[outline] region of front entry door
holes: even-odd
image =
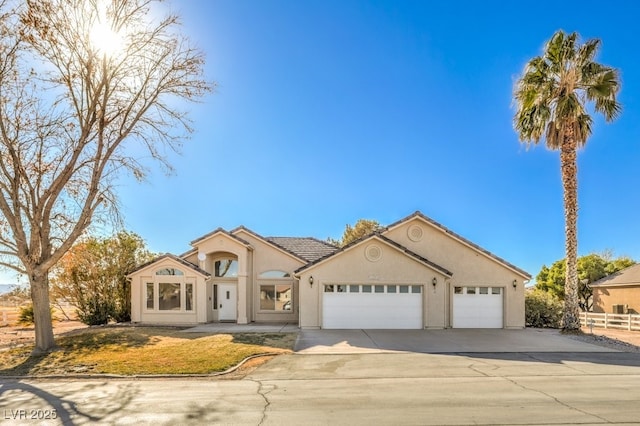
[[[237,303],[236,286],[228,284],[218,284],[218,295],[217,299],[218,303],[218,321],[236,321]]]

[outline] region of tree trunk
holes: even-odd
[[[31,296],[33,304],[34,321],[35,329],[35,346],[32,354],[41,354],[49,352],[56,348],[53,332],[49,296],[49,289],[48,274],[46,273],[41,275],[35,274],[30,275]]]
[[[580,330],[578,296],[577,248],[577,149],[572,130],[569,130],[563,139],[560,156],[562,180],[564,196],[565,228],[565,246],[566,256],[564,309],[562,321],[562,330],[570,332]]]

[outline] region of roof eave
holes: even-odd
[[[370,239],[376,239],[397,251],[404,253],[406,255],[415,261],[420,263],[439,273],[448,277],[452,277],[453,273],[444,268],[413,252],[409,249],[394,241],[384,236],[379,232],[374,232],[352,242],[346,246],[341,248],[335,252],[309,263],[294,271],[294,276],[299,277],[302,272],[316,267],[333,257],[350,250]]]
[[[415,218],[419,218],[425,223],[434,228],[446,234],[455,240],[491,260],[499,264],[526,279],[529,280],[533,277],[527,272],[510,263],[498,256],[483,248],[458,234],[436,221],[430,218],[419,211],[417,211],[412,214],[389,225],[380,231],[383,234],[402,225],[403,224]]]
[[[165,253],[139,266],[126,276],[126,278],[131,279],[133,275],[138,273],[142,271],[163,260],[168,259],[173,261],[190,269],[194,272],[198,274],[207,279],[212,275],[195,265],[194,265],[189,262],[174,255],[169,253]]]
[[[190,242],[190,245],[196,246],[204,241],[214,237],[217,235],[222,235],[226,237],[230,238],[238,242],[246,247],[247,249],[252,250],[254,249],[252,245],[248,242],[228,231],[227,231],[222,228],[217,228],[217,229],[194,240]]]
[[[231,235],[235,235],[236,232],[240,232],[242,231],[246,232],[254,237],[259,239],[266,244],[271,246],[276,249],[290,256],[299,261],[304,262],[308,262],[308,260],[275,243],[271,241],[259,234],[243,226],[239,226],[231,231]]]

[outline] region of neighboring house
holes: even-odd
[[[140,267],[129,275],[132,285],[132,321],[153,324],[190,324],[227,321],[242,324],[253,322],[295,322],[302,328],[348,329],[353,328],[387,329],[458,328],[524,328],[524,284],[531,278],[528,273],[487,251],[420,213],[417,212],[376,232],[340,248],[314,238],[264,237],[244,227],[228,231],[219,228],[191,242],[193,249],[179,256],[166,254]]]
[[[617,313],[624,314],[628,313],[637,314],[640,310],[640,264],[636,264],[601,279],[590,284],[593,291],[593,312],[602,313]]]

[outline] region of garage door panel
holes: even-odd
[[[467,287],[463,287],[462,293],[453,295],[453,322],[452,326],[455,328],[503,328],[503,290],[501,287],[498,294],[494,294],[490,291],[482,294],[478,293],[467,293]]]
[[[422,293],[339,293],[323,293],[323,328],[331,329],[422,329]]]

